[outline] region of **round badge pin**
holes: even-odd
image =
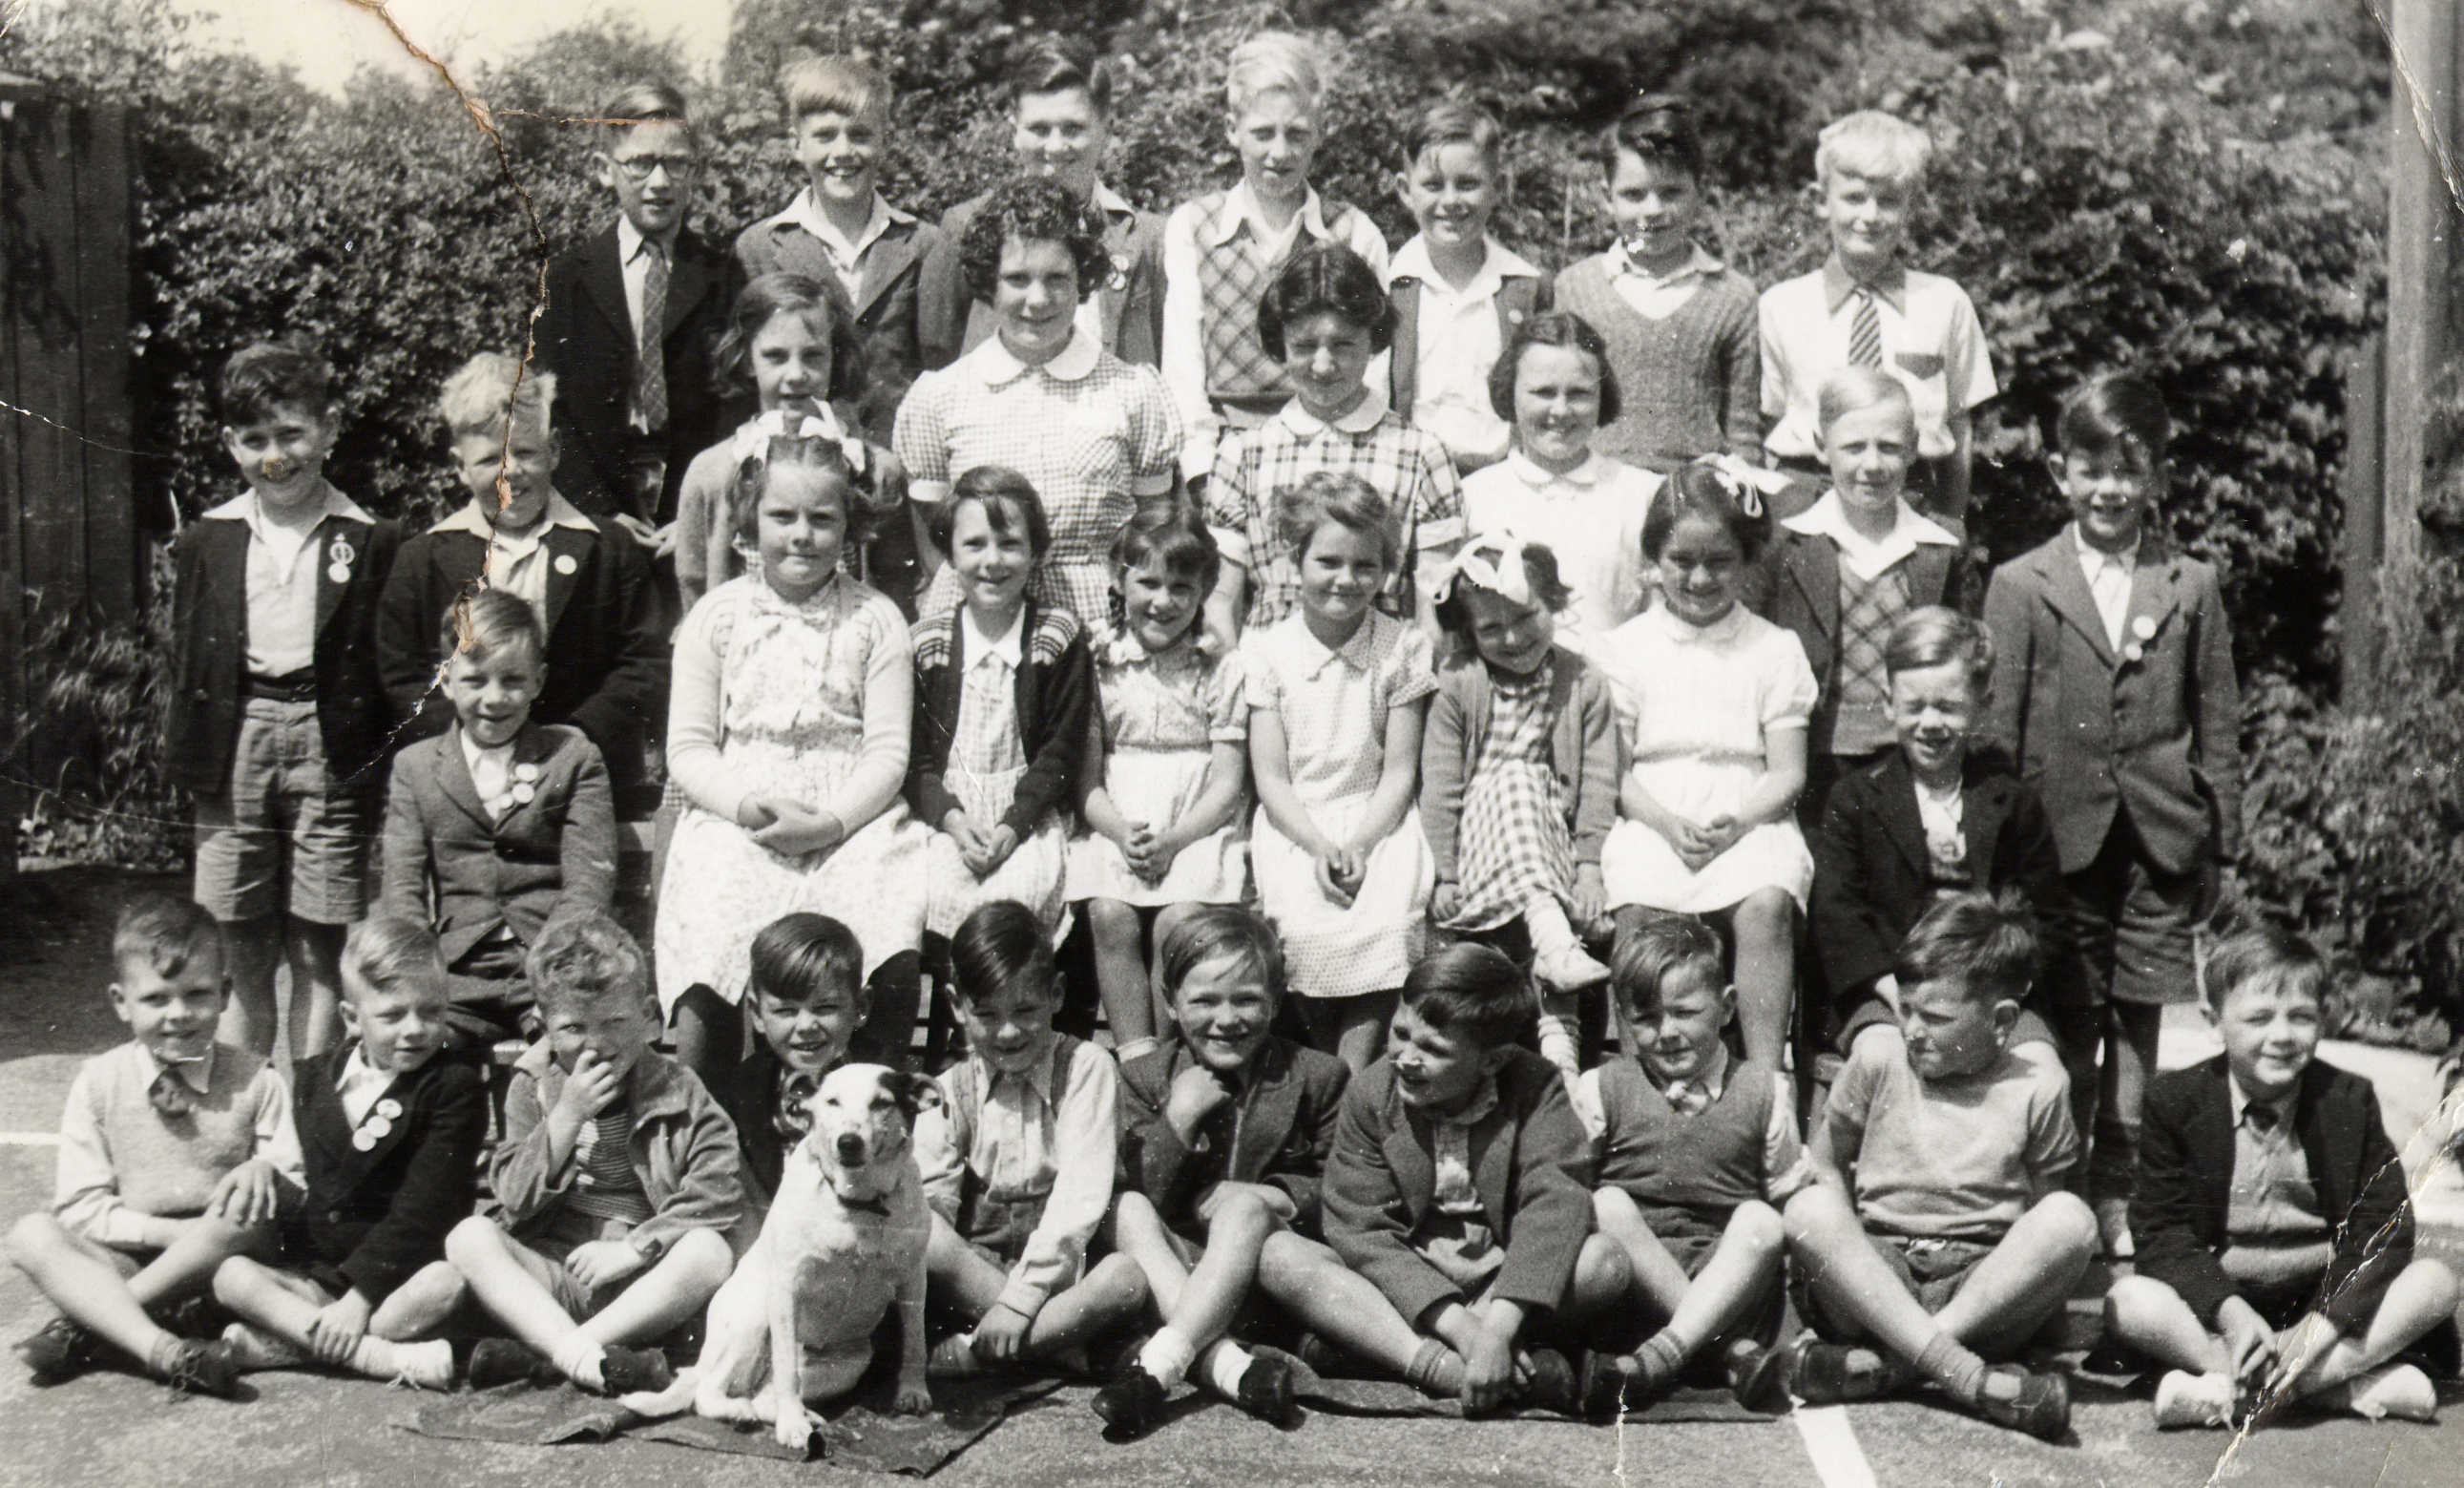
[[[338,537],[330,545],[328,554],[329,560],[335,566],[346,567],[355,561],[356,551],[347,539]]]
[[[388,1120],[394,1120],[402,1117],[405,1111],[399,1101],[389,1097],[379,1100],[373,1108],[376,1115]]]
[[[326,573],[329,581],[336,585],[346,584],[351,576],[350,566],[341,563],[334,563],[328,566]]]
[[[2156,633],[2156,623],[2152,617],[2143,614],[2133,620],[2133,632],[2143,641],[2152,639]]]
[[[558,556],[555,560],[554,566],[557,572],[569,577],[578,571],[579,565],[571,554]]]
[[[535,763],[526,762],[516,765],[514,772],[516,779],[522,782],[536,782],[540,777],[540,767]]]
[[[362,1130],[375,1138],[382,1138],[389,1134],[392,1128],[392,1122],[386,1118],[381,1115],[373,1115],[363,1126]]]
[[[358,1150],[364,1152],[371,1150],[376,1144],[377,1138],[370,1132],[364,1129],[355,1133],[352,1139],[352,1144]]]
[[[510,793],[512,801],[517,804],[528,804],[536,798],[536,788],[525,781],[514,786]]]
[[[2145,655],[2144,648],[2139,644],[2135,642],[2126,647],[2123,652],[2123,656],[2126,661],[2135,662],[2142,660]]]

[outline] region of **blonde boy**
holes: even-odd
[[[1919,464],[1911,487],[1934,512],[1956,519],[1968,501],[1972,446],[1971,411],[1998,391],[1980,323],[1969,296],[1954,281],[1907,267],[1908,218],[1919,197],[1932,144],[1924,131],[1888,114],[1868,110],[1836,121],[1821,132],[1816,157],[1819,212],[1834,249],[1820,268],[1764,291],[1758,310],[1765,444],[1778,464],[1817,481],[1828,479],[1819,430],[1818,393],[1828,374],[1843,366],[1863,366],[1884,369],[1906,386],[1916,416]]]
[[[1236,48],[1226,68],[1227,138],[1242,159],[1242,182],[1177,208],[1165,225],[1163,254],[1166,283],[1161,370],[1181,411],[1185,439],[1181,471],[1194,482],[1213,468],[1217,441],[1227,428],[1253,428],[1281,408],[1293,390],[1280,364],[1258,339],[1257,306],[1277,271],[1303,238],[1344,244],[1385,278],[1389,253],[1381,233],[1365,214],[1343,203],[1322,199],[1308,179],[1321,142],[1326,85],[1321,59],[1309,42],[1287,33],[1264,33]]]

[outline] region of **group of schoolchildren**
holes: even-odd
[[[821,1077],[850,1056],[903,1063],[930,995],[963,1041],[915,1126],[938,1374],[1020,1364],[1094,1371],[1110,1432],[1140,1434],[1184,1380],[1275,1422],[1292,1416],[1297,1361],[1401,1379],[1473,1414],[1522,1405],[1605,1420],[1693,1382],[1767,1410],[1932,1385],[1966,1410],[2052,1439],[2070,1418],[2047,1327],[2101,1255],[2109,1338],[2155,1363],[2161,1425],[2228,1425],[2292,1398],[2429,1420],[2436,1394],[2409,1353],[2453,1313],[2454,1277],[2413,1254],[2405,1185],[2368,1084],[2317,1061],[2327,977],[2315,950],[2266,928],[2199,943],[2239,828],[2236,683],[2216,577],[2165,541],[2167,418],[2146,385],[2107,377],[2067,400],[2052,466],[2075,521],[1983,583],[1963,532],[1972,411],[1995,390],[1979,322],[1959,287],[1903,263],[1926,137],[1874,112],[1832,124],[1816,160],[1829,259],[1760,295],[1705,243],[1703,157],[1682,100],[1645,98],[1603,137],[1600,180],[1617,241],[1550,279],[1489,234],[1504,182],[1496,123],[1460,102],[1428,111],[1396,179],[1420,232],[1400,249],[1308,182],[1324,118],[1319,64],[1297,37],[1263,34],[1233,54],[1226,122],[1243,179],[1157,221],[1101,184],[1111,82],[1084,48],[1039,45],[1017,78],[1019,177],[928,225],[877,192],[891,97],[865,64],[813,58],[782,78],[803,191],[722,254],[681,224],[699,157],[681,99],[650,87],[613,101],[593,165],[619,220],[553,269],[536,361],[476,356],[439,399],[467,506],[407,541],[325,482],[333,374],[294,344],[241,351],[219,385],[225,441],[250,487],[181,536],[171,769],[199,798],[196,899],[134,902],[114,933],[112,1003],[133,1038],[79,1071],[64,1116],[57,1203],[11,1230],[8,1252],[62,1314],[20,1348],[44,1383],[114,1360],[213,1394],[245,1370],[315,1366],[435,1388],[558,1378],[611,1394],[666,1384],[665,1339],[696,1319],[756,1232]],[[650,954],[613,919],[620,808],[657,789],[639,722],[665,691],[666,849]],[[2224,1039],[2220,1058],[2157,1077],[2161,1009],[2198,998]],[[1111,1047],[1056,1029],[1076,904]],[[290,969],[291,1078],[270,1064],[279,964]],[[207,1294],[233,1320],[216,1338],[182,1337]]]

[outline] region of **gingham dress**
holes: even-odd
[[[1048,522],[1052,543],[1032,584],[1041,603],[1069,605],[1089,633],[1100,633],[1110,612],[1110,545],[1141,497],[1170,490],[1182,440],[1179,416],[1155,368],[1125,363],[1079,338],[1043,367],[1023,367],[994,337],[945,368],[921,374],[900,405],[892,445],[909,471],[912,499],[927,504],[945,499],[949,486],[967,471],[982,465],[1006,466],[1024,475],[1037,490]],[[956,574],[946,566],[918,601],[926,617],[951,610],[959,596]]]
[[[1017,787],[1028,766],[1016,709],[1016,674],[1006,657],[986,649],[968,657],[945,782],[978,825],[994,825],[1011,807]],[[1066,839],[1058,815],[1048,814],[990,877],[979,879],[962,860],[955,837],[935,831],[928,857],[927,929],[947,937],[980,904],[1004,899],[1023,903],[1056,935],[1062,922]]]
[[[1239,655],[1209,657],[1188,641],[1153,655],[1134,637],[1115,630],[1097,650],[1096,677],[1105,741],[1105,788],[1125,818],[1161,832],[1187,814],[1204,792],[1218,744],[1246,744],[1247,711]],[[1237,811],[1231,822],[1179,851],[1161,880],[1151,884],[1132,873],[1118,843],[1089,829],[1071,840],[1067,894],[1072,901],[1104,899],[1144,907],[1184,902],[1238,904],[1243,899],[1247,880],[1246,812]]]
[[[1490,930],[1521,915],[1529,905],[1552,899],[1571,906],[1574,873],[1568,809],[1554,767],[1551,744],[1556,721],[1549,704],[1555,667],[1553,657],[1525,677],[1490,670],[1492,697],[1486,738],[1463,790],[1458,870],[1463,903],[1443,927],[1461,931]]]
[[[1391,712],[1426,699],[1435,689],[1428,639],[1419,628],[1374,611],[1343,647],[1331,650],[1309,633],[1300,612],[1243,637],[1242,655],[1252,714],[1274,712],[1283,723],[1291,787],[1320,833],[1341,841],[1368,811],[1383,770],[1384,727]],[[1370,851],[1360,890],[1348,906],[1328,896],[1316,882],[1316,861],[1308,850],[1285,835],[1263,807],[1256,813],[1250,852],[1261,906],[1286,945],[1291,988],[1300,995],[1341,998],[1397,988],[1423,948],[1435,860],[1415,809]]]

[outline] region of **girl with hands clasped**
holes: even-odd
[[[1727,917],[1735,948],[1740,1028],[1748,1058],[1778,1064],[1793,1001],[1793,928],[1811,886],[1813,860],[1792,813],[1804,781],[1808,722],[1817,694],[1815,681],[1796,636],[1746,611],[1737,601],[1741,575],[1762,549],[1771,530],[1754,471],[1724,455],[1683,466],[1654,502],[1643,528],[1644,552],[1657,566],[1662,603],[1610,633],[1596,654],[1614,687],[1631,761],[1620,785],[1620,815],[1601,850],[1602,876],[1621,939],[1639,931],[1655,911]]]
[[[1214,538],[1188,506],[1167,500],[1150,501],[1122,528],[1111,552],[1120,616],[1094,658],[1097,702],[1081,776],[1081,807],[1088,830],[1071,843],[1067,876],[1070,899],[1087,902],[1102,997],[1119,1057],[1133,1057],[1151,1046],[1169,1017],[1160,997],[1150,991],[1146,937],[1150,923],[1157,947],[1180,921],[1201,904],[1238,905],[1245,892],[1247,866],[1244,811],[1248,723],[1238,656],[1219,654],[1203,641],[1199,621],[1221,565]]]
[[[656,928],[658,989],[680,1061],[708,1076],[733,1066],[742,1048],[741,1011],[753,936],[791,911],[823,910],[844,921],[860,940],[873,990],[866,1031],[880,1050],[904,1050],[917,1003],[913,960],[924,916],[924,844],[898,794],[907,770],[913,680],[911,642],[905,621],[887,598],[840,570],[856,507],[850,443],[822,433],[816,421],[795,436],[769,439],[738,467],[728,500],[737,544],[750,571],[711,590],[687,616],[676,640],[669,741],[669,766],[686,800],[670,849]]]
[[[948,498],[930,507],[928,536],[957,577],[958,607],[930,615],[914,627],[913,755],[907,782],[908,799],[920,820],[937,829],[929,843],[927,929],[936,938],[950,936],[978,906],[1004,899],[1023,904],[1056,940],[1063,922],[1066,829],[1094,699],[1091,663],[1077,615],[1067,604],[1047,604],[1030,595],[1030,580],[1052,547],[1051,529],[1036,488],[1017,470],[981,464],[960,476]]]
[[[1415,805],[1422,730],[1434,682],[1426,633],[1373,607],[1401,558],[1399,532],[1391,504],[1363,479],[1347,474],[1317,472],[1278,495],[1278,527],[1299,571],[1300,604],[1286,617],[1243,638],[1242,655],[1250,708],[1250,758],[1260,801],[1252,847],[1262,908],[1286,943],[1291,988],[1301,998],[1313,1041],[1356,1071],[1375,1057],[1402,979],[1421,951],[1434,867]]]

